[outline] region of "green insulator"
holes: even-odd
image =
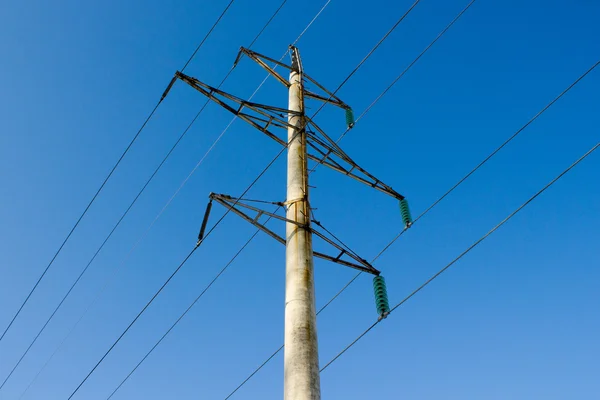
[[[399,201],[399,203],[401,215],[406,228],[410,227],[411,226],[413,221],[412,218],[407,200],[405,198]]]
[[[351,108],[347,108],[346,110],[345,108],[346,123],[348,127],[348,128],[352,128],[354,124],[355,123],[353,110]]]
[[[381,318],[385,318],[390,311],[386,285],[385,280],[382,276],[376,276],[373,280],[373,284],[375,297],[375,301],[377,312]]]

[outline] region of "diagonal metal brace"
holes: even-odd
[[[269,130],[270,127],[282,128],[286,129],[291,126],[286,119],[286,115],[299,115],[299,113],[286,109],[247,101],[206,84],[195,78],[186,75],[178,71],[175,76],[193,88],[228,111],[245,121],[283,146],[287,146],[287,143]]]
[[[232,197],[228,195],[211,193],[209,197],[211,202],[214,201],[220,204],[284,245],[286,244],[285,238],[269,229],[265,224],[260,222],[260,218],[264,215],[280,221],[291,223],[311,231],[316,236],[335,248],[339,252],[337,256],[333,256],[318,252],[313,251],[313,256],[323,259],[371,274],[375,275],[379,275],[380,271],[376,269],[369,263],[360,257],[350,249],[339,244],[318,230],[309,225],[305,225],[286,218],[275,213],[269,212],[248,204],[242,199]],[[254,217],[243,211],[244,209],[257,213]],[[344,254],[355,261],[347,261],[341,258]],[[284,203],[280,202],[274,202],[274,204],[284,207]]]
[[[315,129],[319,135],[307,128],[307,144],[322,157],[315,157],[309,153],[309,158],[317,163],[322,164],[341,173],[391,196],[399,200],[405,199],[403,195],[394,190],[391,186],[387,185],[358,165],[348,154],[343,151],[339,145],[326,134],[314,121],[307,117],[307,126]],[[338,161],[332,156],[336,156],[341,161]],[[345,168],[342,163],[349,165]]]

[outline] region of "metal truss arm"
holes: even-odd
[[[287,148],[287,141],[276,135],[270,128],[274,127],[286,129],[290,126],[284,115],[289,114],[293,115],[298,113],[285,109],[246,101],[204,83],[177,71],[176,76],[196,90],[263,133],[281,145]],[[307,127],[315,130],[307,129],[307,144],[314,151],[308,154],[308,159],[328,167],[391,196],[399,200],[405,199],[403,195],[394,190],[391,186],[385,184],[357,164],[312,120],[306,116]]]
[[[265,215],[283,222],[289,222],[301,226],[300,224],[284,217],[247,204],[247,200],[235,198],[228,195],[211,193],[209,197],[211,201],[215,201],[236,214],[246,221],[253,225],[279,242],[285,245],[286,239],[265,226],[265,224],[260,222],[260,218]],[[320,231],[308,226],[302,226],[306,229],[310,229],[312,233],[340,252],[335,256],[313,251],[313,256],[323,259],[361,271],[375,275],[379,275],[380,272],[350,249],[343,245],[338,243]],[[247,213],[243,209],[256,213],[253,217]],[[341,258],[346,255],[354,261],[348,261]],[[278,202],[271,202],[275,205],[284,206],[284,203]]]

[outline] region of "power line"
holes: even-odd
[[[17,318],[42,280],[57,257],[77,227],[108,181],[133,144],[137,139],[162,102],[163,98],[161,98],[155,106],[117,161],[98,189],[65,238],[54,255],[41,274],[21,305],[0,337],[0,341],[2,340]]]
[[[524,125],[514,134],[504,142],[451,188],[439,198],[413,221],[413,224],[430,211],[461,184],[511,141],[528,126],[540,116],[558,100],[570,90],[594,69],[600,64],[599,60],[589,69],[585,72],[541,110]],[[359,272],[321,308],[319,312],[327,307],[362,274]],[[392,239],[378,254],[371,262],[372,263],[391,247],[400,236],[408,229],[404,228],[401,232]],[[392,311],[419,291],[431,281],[444,271],[441,271],[414,292],[399,304],[394,307]],[[379,320],[368,328],[366,331],[346,348],[350,348],[376,325],[382,320]],[[555,180],[557,180],[575,165],[597,148],[596,145],[592,150],[585,155]],[[482,240],[494,231],[492,231],[485,236]],[[466,252],[458,257],[461,258]],[[456,258],[451,264],[458,260]],[[345,350],[337,356],[339,357]],[[541,193],[540,191],[534,198]],[[506,222],[504,220],[500,225]],[[545,191],[546,187],[541,191]],[[515,213],[521,209],[519,208]],[[334,361],[332,360],[328,365]],[[326,365],[322,370],[328,366]],[[499,227],[498,225],[494,230]],[[446,269],[450,266],[449,264]]]
[[[491,153],[482,161],[441,196],[416,218],[413,220],[413,225],[435,207],[474,173],[479,169],[510,142],[514,139],[533,122],[537,119],[555,103],[575,86],[592,71],[600,65],[600,59],[581,75],[577,79],[550,102],[510,137]],[[399,237],[403,235],[406,229],[403,229],[386,245],[379,255],[386,251]]]
[[[413,225],[456,189],[475,172],[480,168],[503,148],[538,118],[554,104],[600,64],[599,60],[557,96],[533,117],[520,128],[510,137],[491,153],[481,162],[462,178],[416,218],[413,221]],[[395,243],[408,229],[404,228],[386,245],[372,261],[373,262],[377,259]],[[323,308],[327,307],[334,300],[352,283],[356,280],[361,273],[359,272],[331,299],[328,302]],[[367,108],[370,109],[374,103]],[[344,136],[342,134],[338,141]],[[381,97],[380,95],[377,99],[378,101]],[[389,90],[389,86],[385,91]],[[398,80],[396,79],[393,84]],[[469,5],[473,3],[473,0]]]
[[[70,400],[77,392],[97,368],[124,336],[156,298],[185,264],[199,247],[206,240],[229,213],[232,209],[228,209],[224,214],[206,234],[203,239],[199,242],[195,246],[188,254],[163,284],[155,293],[142,309],[136,316],[95,365],[66,400]],[[269,169],[287,148],[287,146],[281,149],[277,154],[244,191],[239,197],[243,197]],[[233,203],[233,207],[238,203],[239,199],[238,199]]]
[[[373,106],[379,102],[384,95],[388,93],[388,92],[421,58],[425,54],[463,15],[473,4],[477,0],[471,0],[455,17],[421,52],[391,83],[356,119],[356,123],[367,114],[371,110]],[[338,142],[345,136],[349,129],[347,129],[340,137],[337,141]]]
[[[372,55],[379,47],[399,25],[410,13],[416,6],[421,0],[416,0],[409,8],[394,24],[358,64],[330,95],[327,101],[331,100],[333,97],[349,80],[360,68]],[[324,107],[328,102],[323,102],[322,104],[313,115],[311,119],[315,117]]]
[[[256,374],[259,371],[268,363],[280,352],[284,349],[284,345],[282,345],[273,353],[257,368],[243,381],[223,400],[228,400]]]
[[[231,0],[208,32],[200,43],[196,48],[190,57],[184,65],[182,69],[182,73],[184,71],[193,59],[210,35],[215,28],[224,16],[234,2],[236,0]]]
[[[599,142],[551,181],[519,207],[484,235],[465,250],[448,264],[431,277],[402,300],[391,309],[388,315],[390,314],[429,284],[447,270],[464,256],[508,221],[515,215],[560,179],[573,168],[600,147],[600,142]],[[357,343],[361,339],[372,329],[384,319],[380,319],[370,326],[331,360],[325,366],[321,368],[321,372],[327,368],[349,349]]]
[[[187,308],[175,321],[138,363],[119,384],[108,397],[107,400],[111,399],[113,396],[132,375],[175,327],[212,286],[217,280],[237,258],[256,236],[261,231],[258,228],[218,273]],[[265,221],[265,225],[272,218],[268,217]],[[278,207],[272,212],[276,212],[281,207]]]
[[[354,126],[357,122],[365,116],[382,98],[420,59],[462,16],[472,5],[477,0],[471,0],[467,5],[460,13],[456,15],[454,19],[436,36],[433,41],[429,43],[413,61],[392,81],[373,101],[356,119],[353,125],[346,128],[345,130],[336,141],[338,144]],[[312,167],[311,172],[314,172],[318,165],[323,164],[331,153],[329,151],[319,162]]]
[[[293,47],[303,36],[306,32],[318,18],[329,4],[332,0],[327,0],[327,1],[321,8],[313,18],[307,25],[303,31],[302,31],[298,37],[292,44]]]
[[[209,103],[211,100],[207,100],[179,137],[148,179],[102,243],[60,302],[23,354],[4,381],[0,386],[0,391],[12,375],[64,302],[81,279],[121,223],[136,203],[142,194],[190,129]],[[257,34],[249,46],[250,47],[256,42],[287,2],[287,0],[284,0]],[[217,24],[235,0],[232,0],[228,5],[219,18],[204,38],[193,54],[194,56],[204,43]],[[194,170],[198,168],[220,139],[222,134],[213,144],[201,160],[196,166]],[[37,378],[42,371],[53,356],[54,352],[50,358],[38,373],[21,396],[22,397]],[[235,68],[234,65],[228,72],[220,83],[218,87],[221,87],[229,77]],[[184,70],[193,58],[193,55],[186,63],[182,71]],[[80,318],[73,328],[80,322]],[[62,341],[55,351],[62,345]],[[85,315],[88,309],[84,310]],[[164,212],[165,207],[160,213]]]
[[[162,96],[119,158],[94,195],[67,235],[54,255],[34,285],[0,337],[0,341],[2,340],[17,318],[32,295],[67,242],[102,190],[134,143],[137,139],[164,99],[166,94],[166,90]],[[192,60],[221,19],[235,0],[230,2],[219,18],[213,25],[202,41],[188,60],[182,70],[184,70]],[[168,90],[171,85],[169,85]]]

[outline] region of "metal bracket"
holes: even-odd
[[[311,231],[313,235],[321,239],[339,252],[336,256],[333,256],[319,252],[313,251],[315,257],[323,259],[371,274],[375,275],[379,275],[380,271],[376,269],[369,263],[360,257],[353,251],[341,243],[336,239],[329,236],[309,225],[305,225],[289,219],[275,213],[266,211],[246,203],[252,200],[235,198],[228,195],[211,193],[209,197],[211,202],[215,201],[231,211],[284,245],[286,244],[285,238],[269,229],[265,224],[260,222],[261,216],[266,216],[281,221],[291,223]],[[272,204],[284,207],[284,202],[272,202]],[[352,262],[341,258],[345,256],[352,260]],[[316,220],[311,221],[322,227]],[[249,216],[249,212],[256,213]],[[208,217],[205,214],[205,221]]]

